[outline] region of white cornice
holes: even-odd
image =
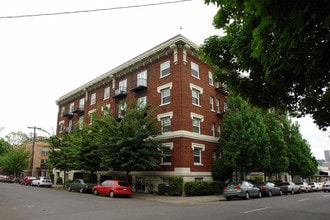
[[[169,132],[165,132],[162,134],[154,138],[156,139],[163,140],[163,139],[180,138],[187,138],[197,140],[210,142],[214,143],[218,143],[219,141],[220,140],[216,137],[206,135],[198,134],[196,133],[183,130],[179,130],[177,131]]]

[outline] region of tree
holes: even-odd
[[[136,170],[142,170],[153,169],[159,166],[161,155],[162,157],[161,144],[155,137],[160,134],[160,127],[154,115],[156,109],[148,111],[151,107],[149,103],[143,107],[135,100],[133,100],[124,114],[123,118],[119,121],[115,120],[110,114],[106,114],[99,120],[93,120],[93,126],[97,127],[97,132],[99,132],[100,140],[99,144],[103,166],[115,169],[116,170],[125,170],[128,176],[131,171]]]
[[[20,173],[29,166],[29,160],[31,155],[29,151],[21,147],[16,147],[18,148],[10,148],[1,156],[0,157],[0,163],[5,172],[9,174],[13,174],[15,176]]]
[[[242,179],[244,174],[254,171],[265,171],[269,166],[270,159],[269,148],[269,139],[265,125],[262,120],[260,113],[257,109],[254,109],[239,97],[230,96],[228,99],[228,109],[224,115],[223,128],[223,132],[219,140],[219,143],[223,153],[223,157],[225,161],[224,165],[232,168],[234,172],[239,172]]]
[[[13,147],[14,147],[14,148],[22,145],[27,143],[29,141],[29,137],[24,133],[20,131],[16,132],[12,132],[5,136],[5,139],[6,137],[8,143]]]
[[[206,5],[212,3],[218,5],[219,9],[213,20],[214,27],[225,30],[225,36],[212,36],[206,39],[200,49],[201,57],[214,67],[214,73],[218,80],[226,82],[231,90],[245,98],[251,103],[268,109],[274,107],[288,111],[293,115],[302,116],[310,114],[320,129],[326,130],[330,123],[330,63],[328,59],[330,52],[329,42],[330,38],[330,2],[326,0],[316,0],[312,1],[304,0],[281,1],[271,0],[256,1],[252,0],[205,0]],[[247,76],[242,77],[242,73],[247,73]]]

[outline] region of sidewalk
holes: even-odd
[[[225,201],[225,198],[221,195],[217,195],[197,196],[173,196],[161,195],[153,194],[138,192],[133,192],[132,197],[130,198],[147,200],[152,201],[156,201],[169,203],[182,204],[200,204],[214,202]],[[64,185],[55,185],[54,183],[53,188],[54,188],[58,190],[65,190],[67,189],[62,186]]]

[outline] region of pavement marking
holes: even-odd
[[[299,202],[306,201],[310,199],[311,198],[307,198],[303,199],[297,201]]]
[[[269,207],[265,207],[251,210],[243,212],[245,214],[251,213],[254,212],[261,211],[267,209],[272,208],[272,206],[267,206]]]

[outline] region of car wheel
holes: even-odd
[[[97,196],[98,195],[98,191],[95,189],[93,192],[93,194]]]
[[[228,201],[231,201],[233,199],[230,197],[226,197],[227,202]]]
[[[71,192],[69,191],[71,191],[71,187],[69,185],[67,188],[67,191]]]
[[[110,191],[109,197],[110,196],[112,198],[116,197],[115,196],[115,195],[114,191]]]
[[[268,196],[271,197],[272,197],[272,193],[270,189],[268,192]]]
[[[246,192],[245,195],[245,199],[247,200],[251,199],[250,198],[249,192]]]

